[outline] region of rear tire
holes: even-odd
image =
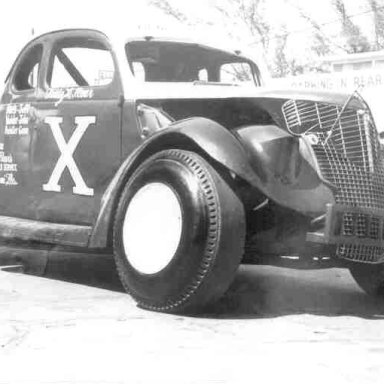
[[[205,160],[195,153],[175,149],[159,152],[148,159],[137,169],[125,187],[119,202],[114,223],[114,252],[117,269],[123,285],[141,307],[151,310],[178,313],[189,313],[201,310],[204,306],[220,297],[227,289],[233,278],[243,255],[245,232],[244,208],[238,197],[223,179]]]
[[[373,265],[357,264],[353,264],[349,269],[354,279],[361,288],[367,293],[371,295],[384,297],[384,265]]]

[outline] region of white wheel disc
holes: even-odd
[[[177,250],[181,238],[182,226],[182,209],[178,198],[176,194],[168,185],[158,182],[154,182],[146,185],[136,192],[129,204],[125,216],[123,226],[123,242],[125,254],[130,264],[139,272],[145,274],[153,274],[159,272],[167,266],[173,258]]]

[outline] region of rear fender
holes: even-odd
[[[287,197],[286,191],[292,188],[292,183],[288,185],[284,184],[273,169],[274,166],[271,161],[272,152],[276,153],[276,148],[271,143],[283,143],[282,138],[291,143],[286,146],[285,155],[289,157],[293,154],[288,153],[294,145],[291,139],[298,140],[287,134],[282,136],[282,130],[275,126],[254,126],[236,130],[232,132],[215,122],[205,118],[191,118],[174,123],[169,127],[155,134],[147,140],[139,147],[124,161],[115,175],[103,196],[98,217],[93,228],[88,247],[95,248],[105,248],[108,244],[109,231],[113,218],[113,213],[122,190],[127,181],[134,171],[146,158],[159,151],[172,148],[194,150],[219,163],[267,196],[281,204],[302,211],[308,209],[308,204],[294,203],[291,194]],[[314,170],[309,176],[314,179],[311,183],[317,187],[322,184],[316,172]],[[298,153],[294,153],[293,157],[300,160]],[[260,127],[264,127],[262,136]],[[278,158],[283,159],[284,153]],[[296,168],[296,163],[291,165]],[[280,161],[283,165],[286,161]],[[312,205],[317,203],[310,201]],[[327,203],[329,199],[325,199]]]

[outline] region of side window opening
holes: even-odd
[[[36,63],[29,75],[28,80],[28,82],[32,89],[37,87],[38,73],[39,67],[39,63]]]
[[[203,68],[199,70],[198,75],[198,80],[201,81],[208,82],[208,72],[206,68]]]
[[[67,44],[63,46],[59,46],[55,51],[52,63],[48,84],[53,88],[81,87],[96,86],[103,86],[111,83],[115,72],[112,56],[110,51],[100,43],[92,41],[89,46],[76,44]]]
[[[143,63],[139,62],[132,62],[132,71],[135,77],[136,78],[140,81],[142,81],[144,82],[146,78],[145,68]]]
[[[238,62],[228,63],[221,66],[220,71],[220,80],[223,82],[233,83],[244,82],[253,82],[252,69],[248,63]]]
[[[30,50],[19,65],[16,70],[13,83],[16,90],[19,91],[33,90],[37,85],[39,67],[41,62],[42,55],[43,49],[42,45],[37,45]]]

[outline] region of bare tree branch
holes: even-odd
[[[374,26],[375,42],[375,49],[382,49],[384,46],[384,1],[382,0],[367,0],[369,6],[372,11],[373,15]]]
[[[265,0],[226,0],[224,7],[222,0],[220,6],[216,5],[216,10],[220,12],[223,16],[229,20],[233,19],[234,17],[242,22],[247,29],[251,36],[256,37],[261,43],[264,49],[268,49],[269,41],[270,26],[269,22],[265,17],[263,8],[265,4]]]
[[[346,51],[345,47],[343,47],[336,43],[334,39],[330,38],[324,31],[322,26],[312,17],[307,13],[300,7],[295,6],[301,18],[307,22],[312,29],[312,35],[313,45],[311,48],[316,54],[318,56],[323,56],[331,54],[333,51],[332,47],[342,49]]]
[[[162,11],[167,15],[170,16],[183,23],[189,23],[190,19],[182,12],[173,6],[172,6],[168,0],[150,0],[149,5],[156,7]]]
[[[333,6],[340,19],[342,30],[342,34],[345,40],[346,48],[349,53],[355,53],[367,51],[371,51],[371,47],[367,38],[363,34],[359,26],[354,23],[349,16],[347,12],[344,0],[332,0]]]

